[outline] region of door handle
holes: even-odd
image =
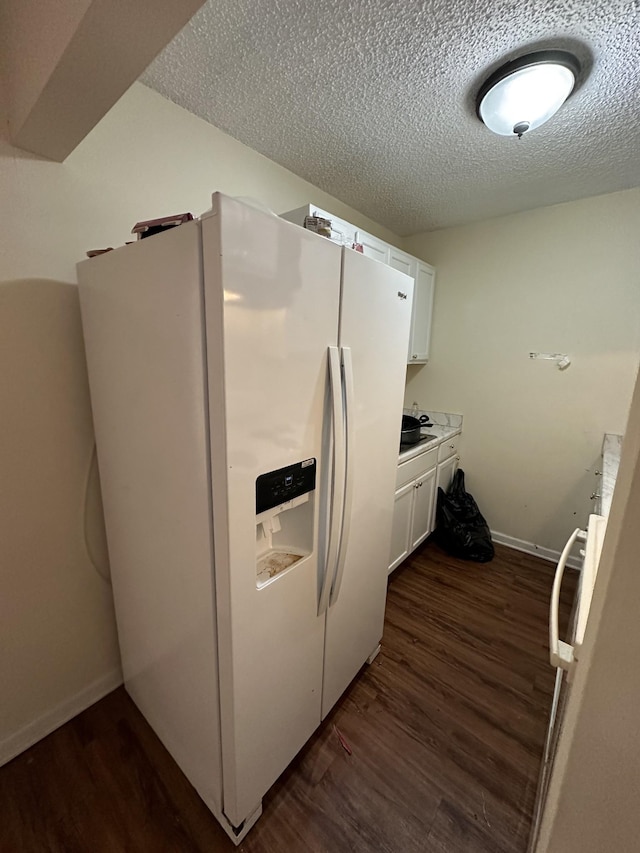
[[[329,388],[331,405],[333,449],[332,460],[332,486],[328,499],[330,503],[329,524],[324,574],[318,604],[318,615],[324,613],[328,607],[331,590],[337,568],[343,510],[345,467],[345,444],[344,421],[340,358],[338,347],[329,346],[328,351]]]
[[[344,413],[346,457],[344,471],[344,495],[342,507],[342,520],[337,565],[330,598],[330,605],[334,604],[338,598],[343,576],[350,529],[352,500],[353,496],[353,475],[355,456],[354,440],[355,430],[355,410],[353,366],[351,349],[347,347],[341,347],[341,356],[344,384]]]
[[[574,651],[573,646],[559,639],[559,599],[562,580],[567,561],[576,540],[586,541],[587,536],[586,532],[578,528],[573,531],[566,544],[559,559],[555,573],[550,605],[549,626],[549,636],[550,662],[552,666],[561,668],[569,671],[574,659]]]

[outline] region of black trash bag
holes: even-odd
[[[494,558],[494,549],[489,528],[474,499],[465,489],[463,469],[458,469],[447,493],[438,487],[436,515],[436,526],[435,537],[445,550],[453,556],[478,562],[487,562]]]

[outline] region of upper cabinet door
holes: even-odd
[[[390,263],[389,262],[390,245],[363,231],[357,230],[355,236],[355,242],[362,244],[363,248],[363,254],[368,257],[386,264]]]
[[[388,263],[390,266],[410,276],[415,280],[418,260],[416,258],[394,247],[390,247]]]
[[[409,344],[408,363],[413,364],[426,362],[429,356],[435,277],[435,271],[433,267],[418,260],[415,276],[414,295],[411,331]]]
[[[423,363],[428,360],[431,327],[434,283],[434,271],[433,267],[398,249],[391,247],[388,261],[389,265],[411,276],[415,280],[412,316],[412,320],[407,359],[409,364]]]

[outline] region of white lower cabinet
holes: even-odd
[[[459,463],[458,451],[460,435],[442,442],[437,447],[399,464],[397,474],[390,557],[388,572],[392,572],[435,529],[437,492],[438,487],[448,490]]]
[[[415,549],[433,530],[436,471],[437,469],[433,468],[420,477],[415,484],[411,530],[411,550]]]
[[[436,475],[436,495],[439,488],[444,492],[448,491],[454,475],[458,469],[458,456],[452,456],[444,462],[438,462],[438,471]]]
[[[400,465],[398,469],[398,477],[394,508],[389,572],[396,568],[433,530],[435,488],[437,468],[437,459],[436,450],[432,450]]]
[[[415,486],[412,481],[395,493],[389,573],[406,558],[410,552],[411,529],[412,513],[414,500]]]
[[[436,482],[436,491],[438,487],[441,487],[446,493],[450,486],[458,466],[458,456],[452,456],[444,462],[438,464]]]
[[[437,489],[442,488],[444,492],[448,491],[458,466],[458,456],[452,456],[444,462],[438,464],[436,476],[435,493],[433,511],[433,528],[435,528],[435,522],[437,495]]]
[[[438,447],[438,462],[436,475],[434,503],[433,510],[432,529],[435,529],[436,521],[437,498],[438,488],[442,488],[447,493],[457,469],[459,460],[458,448],[459,436],[453,438],[444,442]]]

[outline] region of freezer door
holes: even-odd
[[[320,530],[326,529],[320,499],[328,462],[323,451],[325,411],[328,407],[328,347],[337,345],[340,283],[341,249],[329,240],[218,194],[214,197],[214,213],[203,220],[203,240],[216,586],[220,669],[224,813],[235,827],[244,821],[320,722],[324,632],[324,616],[318,614],[322,569]],[[315,459],[316,488],[301,495],[295,491],[299,479],[305,489]],[[259,515],[256,506],[257,477],[279,471],[261,480]],[[281,496],[285,511],[271,505],[271,495]]]
[[[394,499],[412,300],[413,280],[404,274],[349,250],[343,250],[343,265],[340,336],[344,381],[347,445],[347,465],[345,513],[339,559],[327,616],[322,712],[324,718],[369,656],[375,651],[382,637]]]
[[[199,223],[194,222],[80,263],[78,269],[79,289],[120,648],[126,688],[152,727],[215,815],[221,817],[221,772],[218,686],[213,601],[210,496],[208,472],[208,436],[206,428],[205,380]]]

